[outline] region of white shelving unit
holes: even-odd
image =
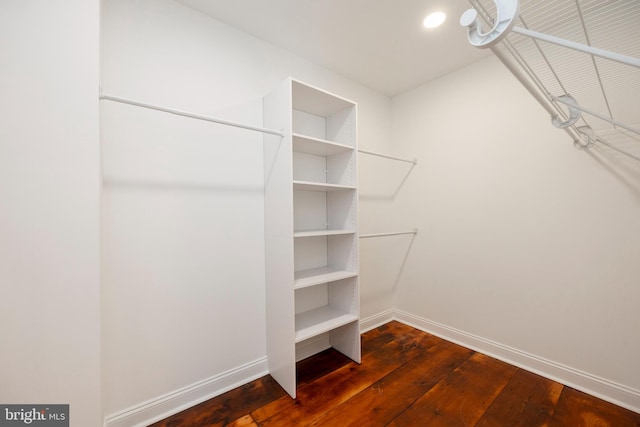
[[[357,108],[355,103],[293,79],[288,79],[264,100],[264,126],[283,130],[285,137],[265,134],[265,224],[267,323],[267,349],[269,372],[293,398],[296,394],[296,362],[331,346],[359,363],[360,357],[357,203]]]

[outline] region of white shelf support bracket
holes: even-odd
[[[559,120],[558,116],[553,116],[551,120],[553,125],[557,128],[562,129],[573,125],[579,120],[581,115],[581,111],[575,99],[568,94],[557,98],[557,102],[558,101],[564,104],[568,107],[569,111],[569,118],[563,122]]]
[[[482,33],[482,25],[478,17],[478,11],[472,8],[464,12],[460,19],[460,24],[468,29],[468,40],[474,46],[480,48],[490,48],[502,40],[514,26],[519,13],[519,4],[518,0],[494,0],[496,7],[497,14],[494,26],[486,33]]]

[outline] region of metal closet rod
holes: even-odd
[[[411,234],[415,235],[418,233],[418,229],[414,227],[414,230],[410,231],[392,232],[384,233],[362,234],[359,235],[360,238],[367,238],[380,237],[389,236],[402,235]]]
[[[362,153],[380,157],[396,160],[414,164],[415,166],[417,163],[417,159],[410,160],[393,156],[388,155],[369,151],[368,150],[358,149],[359,152]]]
[[[283,137],[284,133],[281,131],[255,126],[227,120],[216,117],[206,116],[161,106],[146,103],[125,98],[103,94],[101,90],[99,98],[101,100],[107,100],[135,106],[156,110],[180,116],[187,117],[210,122],[244,129],[258,132],[271,134]]]
[[[271,134],[284,137],[284,132],[272,129],[264,128],[223,119],[216,117],[206,116],[166,107],[156,105],[106,94],[101,91],[99,98],[101,100],[106,100],[155,110],[181,116],[240,128],[248,130]],[[367,154],[391,159],[410,163],[417,164],[417,159],[410,160],[360,149],[359,152]]]

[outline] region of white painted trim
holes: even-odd
[[[161,420],[249,382],[268,374],[266,356],[256,360],[174,391],[142,403],[106,417],[104,423],[104,427],[142,427]]]
[[[495,358],[597,397],[633,411],[640,414],[640,390],[635,389],[553,361],[500,343],[447,326],[403,311],[395,309],[393,318],[400,322],[432,334],[447,340]]]
[[[394,320],[394,309],[390,309],[379,313],[360,320],[360,329],[362,334],[387,323]]]
[[[394,320],[487,355],[592,395],[640,414],[640,391],[632,388],[518,349],[418,316],[396,309],[390,309],[361,320],[361,334]],[[223,373],[193,384],[111,415],[105,418],[104,427],[142,427],[161,420],[268,374],[267,359],[263,357]],[[298,357],[313,354],[327,346],[326,339],[321,338],[307,342],[298,349]]]

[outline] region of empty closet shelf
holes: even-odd
[[[319,191],[325,192],[328,191],[354,190],[355,190],[355,186],[344,185],[324,183],[304,181],[300,181],[296,180],[293,183],[294,190]]]
[[[321,267],[312,269],[295,272],[294,277],[294,288],[299,289],[325,283],[336,281],[357,276],[356,272],[337,269],[329,267]]]
[[[340,235],[355,234],[355,230],[336,230],[324,229],[322,230],[316,230],[298,231],[294,232],[294,237],[298,238],[299,237],[312,237],[323,236]]]
[[[330,141],[294,133],[293,136],[293,151],[322,156],[329,156],[347,151],[352,151],[354,147]]]
[[[298,314],[295,319],[296,325],[295,343],[300,342],[347,324],[358,321],[358,316],[338,310],[329,306],[324,306],[319,308]]]

